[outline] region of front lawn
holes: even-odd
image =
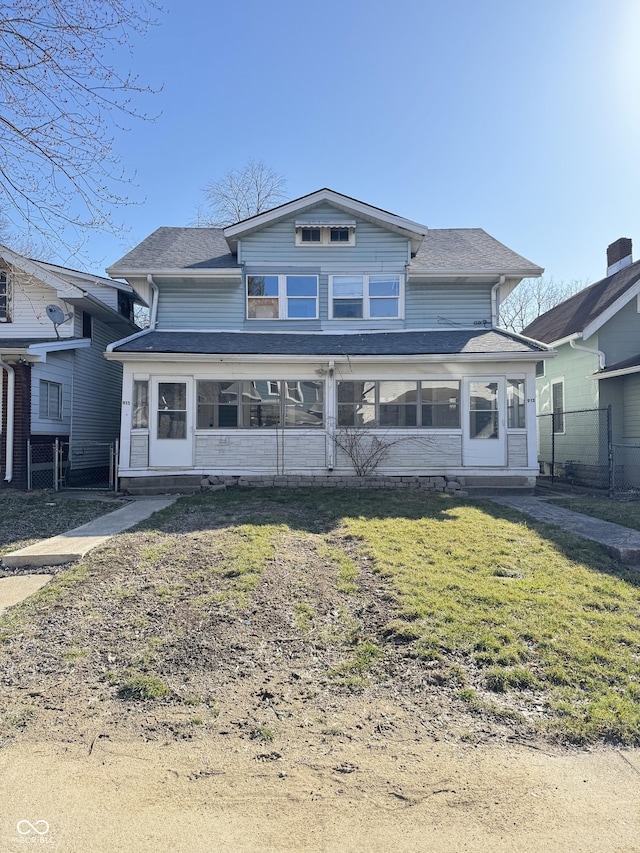
[[[569,497],[554,498],[550,501],[555,505],[604,520],[618,524],[640,531],[640,501],[620,501],[602,497],[573,496]]]
[[[507,726],[522,734],[535,732],[567,742],[640,744],[640,576],[615,562],[598,546],[492,503],[400,492],[273,489],[225,492],[186,498],[86,558],[73,575],[60,574],[43,590],[0,622],[0,672],[10,660],[15,697],[28,695],[37,673],[37,691],[53,706],[109,703],[111,718],[116,719],[120,702],[154,703],[154,727],[160,726],[160,708],[175,707],[215,728],[227,702],[229,719],[242,718],[249,734],[271,724],[267,709],[278,709],[277,721],[309,719],[314,698],[326,689],[345,695],[376,689],[417,702],[426,720],[479,719],[478,731]],[[19,713],[43,714],[37,701]]]
[[[8,490],[0,493],[0,555],[32,544],[36,541],[54,536],[92,520],[117,508],[120,504],[101,501],[92,501],[63,497],[55,493],[39,493],[35,494],[15,493]]]

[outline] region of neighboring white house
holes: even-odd
[[[468,487],[487,485],[530,489],[536,477],[535,364],[553,354],[549,348],[495,327],[499,302],[525,277],[539,276],[543,270],[479,229],[432,229],[325,188],[226,228],[160,228],[107,270],[110,276],[125,279],[151,303],[151,322],[148,330],[109,346],[105,357],[124,366],[120,469],[122,487],[133,491],[185,482],[185,474],[271,478],[275,475],[313,475],[319,478],[354,475],[353,457],[343,451],[347,438],[366,450],[374,437],[389,446],[375,472],[391,476],[442,476],[463,479]]]
[[[27,442],[51,447],[56,438],[72,443],[71,453],[66,460],[69,470],[93,467],[95,461],[86,447],[74,455],[72,442],[115,441],[119,432],[122,371],[120,365],[106,362],[102,354],[109,343],[137,330],[133,320],[133,305],[137,298],[128,284],[30,259],[0,245],[0,485],[24,488],[27,484]]]

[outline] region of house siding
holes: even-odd
[[[64,314],[69,313],[69,307],[57,297],[55,291],[35,278],[19,271],[11,271],[11,280],[13,284],[11,302],[11,322],[0,323],[0,337],[23,338],[38,338],[49,339],[57,337],[53,326],[46,313],[46,305],[53,304],[58,305]],[[61,339],[72,337],[74,332],[72,321],[58,326],[58,333]]]
[[[491,285],[428,283],[409,282],[406,289],[405,324],[407,328],[430,328],[480,325],[491,322]]]
[[[624,396],[624,442],[632,444],[640,444],[640,374],[634,374],[625,377],[623,382]]]
[[[204,329],[224,330],[241,328],[245,312],[244,284],[239,281],[224,280],[213,282],[167,280],[160,282],[157,322],[157,329],[187,330]]]
[[[299,267],[316,266],[327,272],[343,273],[352,272],[402,272],[409,259],[409,250],[407,238],[374,224],[337,210],[330,205],[317,206],[311,213],[302,213],[264,228],[243,238],[241,246],[242,262],[248,266],[262,266],[271,269],[285,265]],[[295,222],[306,219],[315,220],[325,215],[333,219],[356,220],[356,246],[295,246]]]
[[[46,363],[35,364],[32,369],[31,418],[31,434],[36,435],[53,435],[68,436],[71,430],[74,357],[74,352],[65,351],[48,355]],[[42,418],[40,414],[40,380],[58,383],[62,385],[62,419]]]
[[[607,364],[613,364],[636,355],[639,347],[640,317],[638,310],[638,299],[634,298],[619,311],[599,329],[598,334],[599,348],[605,352]]]
[[[93,343],[91,347],[75,350],[74,357],[73,407],[72,439],[78,441],[113,441],[118,437],[120,421],[122,367],[118,363],[108,362],[104,359],[104,350],[114,337],[106,325],[93,318]]]

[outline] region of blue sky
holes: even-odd
[[[304,4],[290,0],[214,2],[207,0],[165,0],[165,12],[127,61],[146,83],[164,88],[140,104],[159,118],[116,134],[116,148],[126,169],[137,176],[130,197],[146,200],[121,212],[130,230],[126,240],[91,234],[84,249],[99,272],[160,225],[191,225],[205,184],[253,158],[262,160],[287,178],[287,198],[295,198],[325,186],[435,228],[480,227],[539,265],[556,281],[594,281],[605,275],[605,247],[620,236],[632,237],[640,259],[640,6],[637,0],[380,0]]]

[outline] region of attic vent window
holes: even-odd
[[[336,246],[355,246],[355,237],[356,225],[355,221],[343,222],[295,222],[295,245],[300,246],[311,246],[317,247]]]

